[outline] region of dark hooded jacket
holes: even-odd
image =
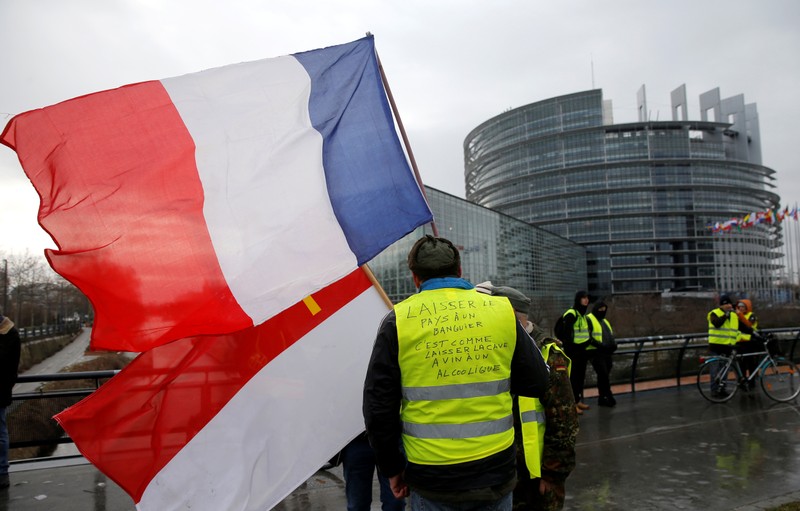
[[[597,319],[602,321],[606,317],[608,305],[604,301],[600,300],[592,308],[592,313]]]
[[[581,299],[590,295],[586,291],[580,290],[575,295],[574,302],[572,308],[569,310],[576,310],[577,315],[571,314],[563,316],[564,318],[564,335],[567,339],[562,339],[563,342],[571,344],[573,342],[574,332],[573,328],[578,316],[585,316],[587,312],[588,306],[583,306],[581,303]]]
[[[12,391],[17,379],[21,347],[19,334],[12,321],[7,317],[0,316],[0,407],[6,407],[10,405],[12,401]]]
[[[608,310],[608,305],[603,300],[599,300],[592,308],[591,315],[595,317],[599,322],[603,330],[602,335],[603,342],[598,344],[593,340],[589,341],[597,348],[604,348],[608,352],[613,352],[617,348],[613,333],[609,327],[605,320]],[[591,329],[593,327],[593,323],[589,323]]]

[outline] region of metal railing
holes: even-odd
[[[23,342],[52,336],[70,334],[79,332],[82,328],[80,323],[76,322],[72,322],[68,323],[25,327],[19,327],[18,330],[20,338]]]
[[[17,384],[41,383],[60,381],[86,381],[86,385],[79,388],[60,389],[54,390],[46,389],[41,384],[37,390],[13,393],[12,405],[7,408],[7,421],[9,432],[10,448],[37,447],[69,443],[73,443],[71,439],[63,434],[63,431],[51,417],[57,413],[71,406],[94,392],[106,381],[119,372],[119,370],[106,370],[102,371],[69,372],[52,374],[22,375],[18,377]],[[30,404],[37,402],[36,407]]]
[[[636,383],[646,381],[662,379],[675,376],[675,386],[680,386],[682,377],[696,374],[697,367],[690,362],[688,371],[686,353],[692,351],[708,350],[708,333],[702,333],[684,334],[617,339],[618,348],[613,357],[615,365],[629,357],[631,361],[630,366],[624,365],[622,371],[616,371],[618,375],[627,373],[627,378],[617,377],[612,379],[612,383],[620,383],[625,380],[629,383],[631,392],[636,392]],[[800,338],[800,327],[787,328],[759,329],[760,332],[774,334],[779,341],[782,347],[789,347],[784,350],[786,357],[795,360],[796,347]],[[676,356],[657,362],[649,361],[651,365],[646,371],[641,371],[640,366],[644,357],[659,353],[669,354],[674,352]],[[668,369],[670,362],[674,364],[674,369]]]

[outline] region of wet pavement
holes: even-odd
[[[617,395],[618,405],[613,409],[597,407],[593,398],[587,402],[592,406],[582,417],[577,452],[579,465],[567,481],[567,509],[584,511],[629,510],[646,511],[651,510],[758,511],[783,503],[800,501],[800,406],[796,400],[790,404],[772,402],[759,390],[736,396],[727,404],[711,404],[704,401],[693,385]],[[90,465],[44,466],[38,463],[13,463],[10,489],[0,492],[0,510],[126,511],[135,509],[131,499]],[[341,468],[319,471],[274,509],[282,511],[328,511],[346,509]],[[372,509],[381,509],[376,497]]]
[[[796,401],[790,404],[772,402],[759,390],[737,396],[728,404],[713,404],[703,401],[694,385],[618,396],[618,406],[612,409],[594,406],[582,416],[577,455],[578,466],[567,482],[567,508],[579,510],[607,510],[636,509],[640,511],[677,509],[714,511],[762,508],[745,506],[771,501],[800,501],[800,407]]]

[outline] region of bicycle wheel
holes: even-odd
[[[697,378],[697,387],[702,396],[709,401],[716,403],[723,403],[729,401],[737,391],[739,378],[735,363],[731,359],[724,357],[714,357],[707,360],[701,366]]]
[[[760,376],[762,389],[768,397],[776,401],[783,402],[790,401],[797,397],[800,392],[800,374],[796,365],[792,362],[786,359],[780,358],[775,358],[761,370]]]

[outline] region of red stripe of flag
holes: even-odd
[[[51,266],[83,291],[93,304],[96,318],[92,336],[93,348],[140,351],[162,340],[235,331],[252,325],[231,294],[220,269],[203,216],[204,196],[195,161],[195,144],[160,81],[140,83],[90,95],[19,115],[0,138],[10,148],[25,147],[19,158],[40,196],[39,224],[49,233],[58,233],[59,251],[46,251]],[[69,151],[52,151],[48,148],[67,146]],[[92,228],[86,230],[87,215]]]
[[[120,373],[86,399],[55,417],[81,449],[83,455],[133,497],[138,502],[150,481],[225,405],[253,376],[284,351],[371,286],[364,272],[360,269],[312,296],[321,309],[314,316],[304,302],[298,303],[263,324],[228,335],[195,337],[181,340],[152,349],[138,357]]]

